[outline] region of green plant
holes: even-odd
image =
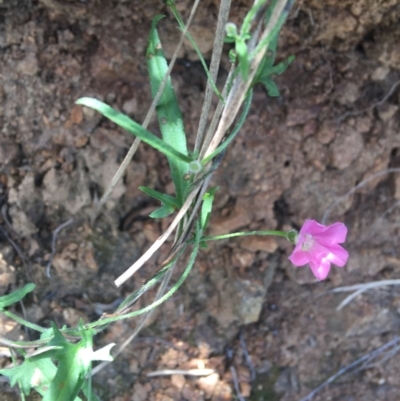
[[[40,393],[46,401],[70,401],[83,399],[98,400],[91,390],[92,361],[111,361],[111,344],[98,351],[93,351],[93,337],[113,322],[148,313],[175,293],[191,271],[199,251],[210,241],[242,235],[280,235],[294,243],[296,234],[292,232],[270,231],[228,234],[224,236],[212,237],[205,235],[217,188],[209,188],[211,176],[220,165],[224,153],[243,125],[251,105],[253,86],[262,82],[270,96],[279,96],[279,90],[274,81],[275,76],[284,72],[292,61],[293,56],[275,66],[276,48],[280,31],[294,0],[273,0],[270,5],[266,0],[257,0],[246,16],[240,29],[232,24],[226,24],[229,11],[229,1],[222,1],[214,51],[209,70],[194,40],[187,30],[194,12],[185,26],[173,0],[165,2],[170,7],[183,32],[182,38],[186,35],[198,53],[208,78],[208,83],[195,148],[189,151],[181,113],[171,80],[170,73],[175,58],[168,64],[163,52],[157,28],[162,16],[156,16],[151,26],[146,56],[152,94],[154,101],[147,118],[142,125],[97,99],[85,97],[78,100],[77,104],[92,108],[132,134],[137,138],[132,149],[100,203],[102,205],[132,156],[139,142],[144,141],[167,158],[176,192],[173,196],[142,186],[141,191],[161,202],[161,206],[149,216],[160,219],[177,212],[168,228],[142,256],[114,282],[120,286],[134,274],[159,248],[172,232],[176,230],[175,240],[168,257],[153,276],[137,291],[129,295],[114,313],[102,316],[98,321],[85,324],[81,322],[76,328],[59,327],[43,328],[31,323],[10,312],[7,308],[20,300],[35,287],[31,284],[0,299],[0,311],[20,323],[40,333],[40,340],[29,342],[13,342],[0,338],[0,343],[12,349],[24,361],[20,365],[14,357],[15,366],[0,370],[1,374],[9,377],[11,385],[19,384],[22,399],[33,389]],[[231,52],[232,68],[222,92],[218,91],[215,83],[224,37],[235,47]],[[169,291],[164,291],[176,263],[187,249],[190,249],[190,258],[182,275]],[[162,281],[159,292],[155,302],[139,310],[133,310],[132,306],[146,291]],[[160,138],[147,130],[148,123],[155,109],[162,137]],[[220,101],[207,130],[206,129],[213,92]],[[25,351],[34,348],[34,353]]]

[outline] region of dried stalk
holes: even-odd
[[[219,69],[225,34],[225,27],[228,21],[229,13],[231,4],[231,0],[222,0],[219,11],[218,21],[210,66],[210,75],[213,81],[216,82],[218,71]],[[201,148],[207,123],[213,94],[213,89],[210,80],[208,80],[198,128],[194,150],[197,151]]]

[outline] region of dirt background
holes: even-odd
[[[161,1],[85,0],[0,0],[0,294],[32,281],[38,286],[25,304],[26,317],[39,324],[75,325],[79,319],[94,320],[111,304],[139,286],[168,251],[167,246],[119,291],[112,282],[145,250],[167,225],[146,217],[157,205],[137,189],[138,184],[172,192],[166,160],[143,144],[94,225],[90,224],[90,215],[134,138],[93,112],[73,105],[80,96],[95,96],[142,122],[151,101],[144,54],[151,18],[160,13],[168,15],[158,26],[166,53],[170,56],[179,37],[175,21]],[[267,238],[248,238],[212,244],[209,250],[202,252],[190,277],[176,295],[157,310],[141,334],[115,361],[94,377],[95,387],[103,400],[237,400],[232,375],[236,374],[242,395],[249,400],[299,400],[340,369],[394,338],[400,326],[400,294],[396,286],[364,293],[339,312],[335,310],[345,295],[329,291],[337,286],[400,277],[399,226],[400,176],[394,173],[381,175],[338,203],[328,217],[328,222],[344,221],[348,227],[349,262],[344,269],[333,268],[327,281],[318,284],[307,268],[295,268],[286,260],[291,247],[283,241]],[[280,41],[278,59],[294,54],[297,58],[286,73],[277,79],[282,97],[269,99],[263,88],[257,86],[249,118],[213,180],[220,187],[210,231],[214,233],[252,229],[299,228],[306,217],[321,220],[331,204],[375,172],[400,166],[400,89],[400,3],[396,0],[303,0],[295,4]],[[319,393],[314,400],[398,400],[400,365],[395,350],[381,354],[381,363],[372,363],[353,375],[345,375]],[[206,79],[194,52],[185,44],[173,74],[191,145],[193,145]],[[203,0],[191,29],[206,59],[210,57],[219,1]],[[127,339],[139,320],[117,323],[96,339],[98,346]],[[217,370],[212,376],[197,378],[179,374],[150,378],[146,374],[161,369],[205,368]],[[0,317],[0,332],[12,339],[34,338],[8,319]],[[239,21],[253,1],[234,1],[230,21]],[[73,222],[58,232],[50,279],[45,274],[51,256],[53,231],[72,218]],[[187,19],[191,1],[181,0],[177,5]],[[9,363],[8,349],[0,348],[1,367]],[[218,84],[224,83],[229,60],[225,57]],[[19,398],[4,384],[3,400]],[[150,303],[154,293],[148,293],[139,305]],[[149,128],[158,133],[155,122]],[[174,277],[183,270],[182,262]]]

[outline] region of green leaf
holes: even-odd
[[[172,207],[178,209],[180,206],[176,198],[173,197],[167,194],[163,194],[158,191],[155,190],[144,186],[139,186],[139,189],[143,192],[152,197],[158,200],[164,204]]]
[[[156,219],[159,219],[164,218],[170,215],[175,211],[175,207],[165,204],[163,206],[157,209],[150,214],[149,217]]]
[[[35,388],[38,392],[43,393],[55,376],[57,369],[50,359],[42,359],[34,360],[30,358],[26,358],[22,364],[16,367],[7,369],[1,369],[0,374],[9,378],[11,387],[18,383],[19,383],[24,394],[29,395],[31,388]]]
[[[100,401],[100,400],[97,395],[93,393],[89,380],[85,380],[85,382],[82,388],[83,393],[87,399],[87,401]]]
[[[279,90],[276,84],[273,80],[269,78],[265,78],[262,82],[264,85],[270,97],[278,97],[280,94]]]
[[[169,145],[177,151],[187,156],[188,154],[186,140],[186,135],[184,129],[182,116],[175,93],[172,86],[171,78],[169,77],[156,109],[163,140]],[[152,23],[147,51],[147,62],[150,79],[152,96],[155,97],[168,69],[168,65],[163,51],[156,27],[157,24],[164,16],[156,16]],[[184,178],[185,173],[188,169],[187,163],[177,158],[173,155],[167,155],[171,171],[171,175],[175,186],[177,200],[180,206],[183,204],[183,196],[188,185]]]
[[[22,288],[12,292],[13,293],[0,297],[0,309],[2,309],[11,305],[19,301],[24,298],[27,293],[31,292],[35,288],[35,284],[31,283],[29,283]]]
[[[243,80],[247,80],[249,71],[249,62],[248,57],[247,46],[244,40],[240,38],[236,42],[235,48],[237,55],[239,59],[239,66]]]
[[[60,346],[63,348],[55,353],[55,357],[58,361],[57,373],[56,374],[43,398],[43,401],[65,401],[74,400],[78,395],[91,368],[93,352],[92,347],[92,337],[93,335],[91,330],[82,330],[82,340],[76,344],[69,343],[53,323],[54,337],[49,343],[48,346]]]
[[[181,153],[173,147],[147,130],[124,114],[119,112],[102,102],[93,98],[84,97],[77,100],[75,103],[81,105],[91,108],[99,112],[106,117],[132,134],[136,136],[146,143],[159,151],[169,157],[173,157],[180,160],[185,163],[189,163],[193,160],[185,154]]]
[[[290,55],[287,59],[272,67],[271,72],[271,74],[277,75],[281,75],[295,59],[295,57],[294,55]]]
[[[212,209],[213,202],[215,197],[215,194],[218,189],[218,187],[213,187],[208,191],[204,194],[203,199],[202,207],[200,215],[200,225],[202,230],[205,231],[206,227],[207,227],[210,216]]]

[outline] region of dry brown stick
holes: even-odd
[[[175,218],[167,229],[152,245],[140,258],[121,275],[115,280],[115,284],[118,288],[120,286],[134,274],[144,263],[148,261],[151,257],[161,246],[166,240],[173,231],[184,217],[186,213],[190,207],[192,202],[195,198],[200,188],[200,186],[192,191],[187,198],[182,207],[179,211]]]
[[[209,155],[218,147],[226,132],[232,124],[243,102],[261,62],[264,57],[267,50],[265,45],[254,57],[251,62],[247,81],[243,81],[240,74],[236,77],[227,100],[218,126],[214,136],[205,154],[205,158]],[[279,0],[274,8],[270,19],[260,38],[259,43],[265,40],[272,32],[278,23],[280,16],[285,10],[288,0]]]
[[[210,66],[210,75],[213,81],[216,82],[224,41],[225,31],[225,27],[228,20],[231,3],[231,0],[222,0],[218,16],[218,21]],[[203,104],[197,133],[194,151],[200,150],[203,143],[204,133],[206,128],[213,92],[211,81],[208,79]]]

